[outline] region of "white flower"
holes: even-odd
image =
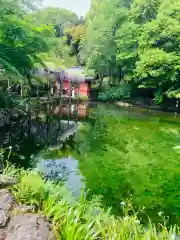
[[[125,206],[126,205],[125,202],[121,202],[120,204],[121,206]]]
[[[158,211],[158,216],[162,216],[163,214],[163,212],[161,210],[159,213]]]
[[[172,233],[171,238],[171,240],[175,240],[176,238],[176,234],[174,233]]]
[[[12,150],[12,146],[9,146],[9,149]]]

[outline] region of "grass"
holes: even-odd
[[[173,240],[178,232],[178,228],[174,227],[168,229],[165,225],[161,225],[158,230],[149,220],[149,225],[145,228],[138,219],[136,213],[132,216],[128,216],[126,211],[125,217],[116,217],[111,214],[110,210],[104,210],[101,204],[101,199],[98,197],[94,197],[90,200],[87,199],[83,190],[79,199],[74,198],[69,191],[61,184],[57,185],[52,182],[43,180],[43,178],[36,172],[30,171],[18,170],[11,166],[4,171],[6,173],[18,179],[18,184],[14,186],[10,189],[18,202],[30,205],[34,205],[37,212],[42,213],[49,218],[50,218],[53,224],[57,239],[62,240],[110,240],[133,239],[135,240],[144,239],[152,240],[161,239]]]

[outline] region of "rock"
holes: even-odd
[[[8,178],[2,174],[0,174],[0,189],[15,185],[17,183],[15,179],[11,178]]]
[[[56,239],[53,234],[52,231],[52,225],[47,221],[45,217],[42,216],[37,214],[27,213],[28,214],[15,215],[17,216],[12,216],[8,226],[7,231],[8,231],[6,240],[54,240]]]
[[[122,107],[131,107],[132,105],[132,104],[125,102],[120,101],[115,104]]]
[[[5,228],[10,218],[9,212],[3,209],[0,209],[0,228]]]
[[[15,207],[11,213],[14,215],[20,214],[24,213],[35,212],[36,207],[35,206],[31,206],[30,204],[30,206],[26,205],[19,205]]]
[[[8,190],[4,189],[0,189],[0,209],[1,209],[5,211],[10,211],[13,207],[15,203],[15,201],[12,195]]]
[[[7,235],[7,234],[6,230],[2,229],[0,229],[0,240],[5,240]]]
[[[13,197],[9,191],[5,189],[1,189],[0,192],[0,228],[4,228],[6,227],[10,217],[10,211],[13,207],[15,203],[15,202]]]

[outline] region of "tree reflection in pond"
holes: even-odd
[[[119,202],[127,202],[127,199],[131,199],[134,209],[145,208],[144,213],[140,215],[147,220],[147,214],[155,221],[162,221],[156,213],[163,211],[165,215],[170,216],[170,222],[180,222],[180,200],[179,196],[180,186],[180,173],[179,154],[174,151],[173,147],[179,145],[180,139],[180,127],[179,118],[175,119],[172,115],[163,113],[144,111],[133,108],[118,109],[113,106],[109,106],[99,105],[99,107],[93,110],[92,114],[95,120],[94,124],[87,124],[77,133],[75,138],[76,144],[75,148],[78,153],[77,158],[79,159],[80,169],[85,179],[86,187],[90,190],[89,194],[92,196],[93,194],[102,195],[104,205],[112,207],[115,214],[120,214],[122,209]]]

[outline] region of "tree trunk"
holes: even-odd
[[[102,89],[103,83],[103,70],[100,74],[100,89]]]

